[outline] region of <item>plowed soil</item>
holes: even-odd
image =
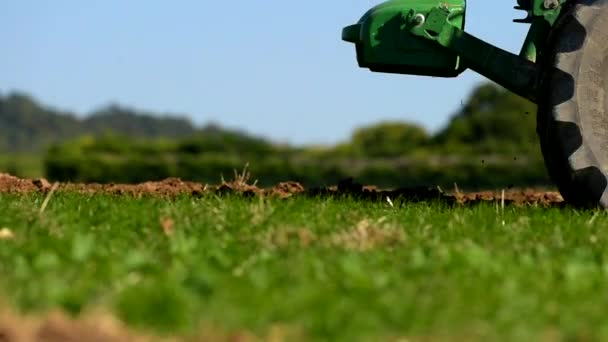
[[[34,315],[25,316],[5,311],[0,313],[0,342],[168,342],[191,341],[246,342],[251,342],[267,340],[276,341],[288,341],[289,331],[277,329],[268,338],[262,339],[247,331],[237,331],[231,332],[223,331],[211,326],[203,326],[196,336],[184,337],[158,337],[129,328],[112,315],[101,313],[87,313],[78,318],[71,317],[62,312],[57,311],[38,316]]]
[[[383,190],[373,186],[366,186],[356,183],[351,179],[345,180],[334,186],[322,188],[307,188],[296,182],[284,182],[268,188],[261,188],[242,181],[237,181],[215,185],[183,181],[176,178],[171,178],[159,181],[136,184],[104,184],[58,183],[52,184],[44,179],[22,179],[6,174],[0,174],[0,193],[25,193],[57,191],[85,193],[99,193],[125,195],[137,197],[148,196],[174,197],[179,195],[202,196],[208,194],[240,194],[246,196],[269,196],[283,198],[295,196],[309,196],[332,197],[347,195],[358,199],[392,202],[399,199],[410,202],[437,200],[450,204],[462,205],[489,202],[503,202],[507,205],[525,205],[558,206],[563,205],[563,199],[558,192],[541,191],[530,189],[476,192],[443,191],[435,187],[405,188],[401,189]]]

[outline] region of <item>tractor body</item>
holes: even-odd
[[[455,77],[468,68],[472,69],[519,95],[536,102],[540,69],[535,65],[539,56],[555,22],[568,0],[518,0],[516,8],[526,12],[526,17],[515,21],[532,25],[519,55],[515,55],[487,43],[472,36],[465,32],[466,0],[390,0],[371,9],[356,24],[343,28],[342,40],[355,44],[358,63],[360,67],[369,69],[374,72],[394,73],[443,77]]]
[[[531,26],[519,54],[514,54],[494,46],[465,32],[466,0],[390,0],[371,9],[356,24],[343,28],[342,39],[355,45],[358,65],[376,72],[453,77],[467,69],[471,69],[509,90],[537,104],[537,131],[548,172],[566,201],[577,206],[598,205],[608,208],[608,22],[608,0],[518,0],[515,8],[525,12],[525,17],[513,21]]]

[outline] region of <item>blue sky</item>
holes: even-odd
[[[198,124],[214,121],[226,126],[270,137],[277,141],[296,143],[333,143],[346,139],[355,127],[383,120],[405,120],[422,124],[431,131],[441,128],[475,84],[484,79],[469,70],[456,79],[377,74],[357,67],[353,46],[340,40],[342,27],[356,22],[367,9],[380,2],[372,0],[338,0],[280,1],[276,0],[234,1],[186,0],[181,1],[137,0],[59,0],[55,1],[15,0],[0,4],[0,39],[3,43],[0,59],[0,92],[23,91],[54,107],[84,114],[112,102],[147,110],[188,115]],[[528,26],[510,22],[523,14],[513,10],[514,0],[468,0],[467,31],[512,52],[518,52]]]

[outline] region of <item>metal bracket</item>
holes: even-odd
[[[503,50],[492,45],[467,33],[450,23],[450,17],[462,14],[463,8],[449,8],[445,6],[439,6],[431,10],[425,20],[421,23],[415,20],[417,14],[411,11],[407,16],[410,21],[410,33],[414,35],[434,42],[458,54],[466,66],[511,91],[531,101],[536,102],[539,71],[538,65],[527,59]]]
[[[517,1],[518,5],[514,7],[514,9],[519,10],[525,11],[528,13],[527,14],[526,18],[518,19],[514,19],[513,21],[517,23],[531,23],[532,21],[532,15],[533,5],[532,0],[519,0]]]
[[[552,28],[558,19],[567,0],[518,0],[518,5],[514,8],[528,11],[527,18],[513,21],[518,22],[531,23],[530,29],[520,52],[520,56],[525,58],[533,62],[537,61],[541,55],[546,43]]]
[[[517,10],[527,11],[527,17],[522,19],[515,19],[514,22],[519,23],[532,23],[535,18],[541,17],[548,21],[552,25],[559,16],[561,9],[567,0],[517,0],[518,5],[514,7]]]

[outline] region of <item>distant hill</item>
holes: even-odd
[[[163,115],[135,110],[117,105],[110,105],[100,109],[83,118],[70,113],[54,109],[41,104],[28,95],[21,93],[12,93],[5,96],[0,95],[0,151],[9,152],[36,152],[44,150],[49,145],[78,137],[84,135],[99,135],[110,132],[136,138],[187,137],[201,131],[195,127],[189,119],[173,115]]]
[[[167,138],[180,143],[180,151],[194,154],[203,152],[236,153],[246,152],[260,156],[276,150],[282,153],[294,146],[281,146],[265,138],[211,124],[198,128],[188,118],[176,115],[152,113],[114,104],[98,109],[86,116],[77,115],[42,105],[29,96],[21,93],[12,93],[6,96],[0,95],[0,152],[42,152],[52,145],[71,141],[84,135],[102,136],[113,135],[123,136],[127,141],[145,138]],[[349,140],[337,146],[329,146],[324,150],[330,159],[339,156],[353,158],[395,158],[420,154],[453,155],[502,154],[515,156],[525,154],[541,160],[536,130],[535,105],[492,83],[484,83],[473,89],[469,97],[453,115],[445,127],[436,134],[430,134],[420,127],[404,121],[380,123],[365,127],[359,127]],[[309,152],[313,150],[307,146],[298,146]]]

